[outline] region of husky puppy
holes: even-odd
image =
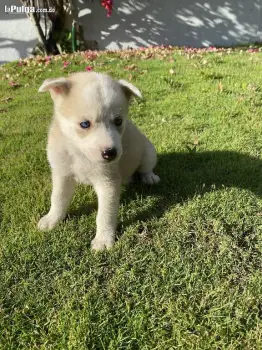
[[[140,91],[127,81],[121,80],[117,81],[106,75],[94,72],[83,72],[73,74],[67,78],[63,77],[45,80],[39,89],[39,92],[50,91],[54,104],[54,115],[48,134],[47,154],[52,173],[52,184],[51,207],[48,213],[40,219],[37,227],[41,230],[50,230],[61,220],[65,218],[69,204],[73,196],[76,183],[82,183],[94,186],[98,199],[98,211],[96,219],[96,235],[92,242],[92,249],[99,250],[109,248],[114,244],[119,202],[121,183],[128,183],[134,173],[138,173],[142,181],[147,184],[156,184],[161,180],[153,171],[157,160],[155,148],[152,144],[127,117],[129,103],[132,97],[142,97]]]

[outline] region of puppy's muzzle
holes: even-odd
[[[114,160],[117,156],[117,149],[115,148],[108,148],[101,152],[103,158],[108,161],[110,161]]]

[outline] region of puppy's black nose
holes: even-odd
[[[117,149],[115,148],[108,148],[103,151],[102,152],[102,157],[107,160],[110,161],[116,158],[117,154]]]

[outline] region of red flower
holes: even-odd
[[[107,17],[110,17],[112,15],[113,1],[114,0],[101,0],[101,6],[103,6],[107,11]]]
[[[66,61],[64,62],[63,63],[63,67],[65,68],[71,63],[67,61]]]
[[[86,66],[85,69],[87,71],[92,71],[92,67],[90,66]]]

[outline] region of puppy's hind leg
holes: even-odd
[[[49,211],[46,215],[41,218],[37,225],[39,230],[50,230],[60,221],[65,218],[67,211],[69,205],[73,195],[75,187],[75,180],[68,176],[62,176],[55,171],[52,171],[52,182],[53,186],[51,198],[51,207]]]
[[[153,185],[151,184],[156,184],[160,182],[160,177],[153,172],[153,170],[157,162],[157,157],[155,148],[152,143],[148,140],[146,140],[146,142],[145,151],[140,165],[137,171],[143,183]]]

